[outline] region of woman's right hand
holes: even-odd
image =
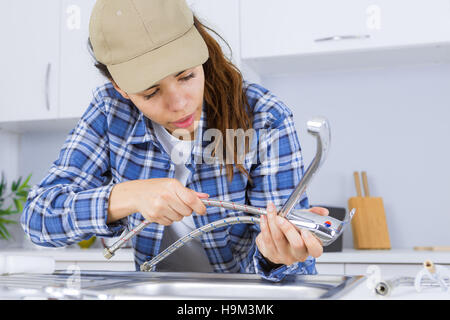
[[[199,198],[207,198],[209,195],[205,193],[200,193],[185,187],[177,180],[172,178],[154,178],[156,179],[134,180],[134,185],[132,198],[133,198],[135,212],[140,212],[147,221],[156,223],[167,226],[176,221],[179,221],[195,212],[200,215],[206,215],[206,207]]]
[[[158,178],[154,179],[136,180],[129,181],[116,185],[111,194],[110,203],[117,202],[120,198],[124,199],[127,198],[130,208],[122,214],[108,214],[108,220],[114,221],[134,212],[140,212],[148,222],[153,222],[167,226],[186,217],[191,215],[193,211],[200,215],[206,215],[206,207],[200,199],[208,197],[208,194],[197,192],[191,189],[184,187],[178,180],[170,178]]]

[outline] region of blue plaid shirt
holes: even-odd
[[[33,243],[49,247],[60,247],[75,243],[95,235],[99,237],[115,237],[141,223],[145,218],[138,212],[114,223],[106,224],[109,195],[114,184],[130,180],[160,178],[173,178],[175,169],[174,165],[156,137],[150,120],[142,114],[130,100],[124,99],[109,82],[95,89],[93,99],[73,130],[68,135],[57,159],[41,182],[30,190],[21,218],[22,227]],[[200,138],[207,127],[206,118],[207,109],[205,102],[190,161],[186,166],[192,172],[185,187],[209,194],[211,199],[218,199],[265,208],[269,200],[279,207],[283,205],[304,174],[302,155],[291,112],[277,97],[260,85],[243,82],[254,118],[253,123],[257,139],[253,139],[252,150],[265,142],[267,148],[264,162],[260,157],[255,161],[250,151],[245,158],[244,166],[253,180],[253,184],[235,167],[232,183],[228,179],[218,164],[212,164],[202,151],[210,142]],[[289,274],[316,274],[315,259],[310,256],[306,261],[277,267],[272,269],[256,247],[255,239],[260,231],[259,225],[237,224],[216,229],[201,236],[201,243],[215,272],[256,273],[271,281],[279,281]],[[152,223],[132,239],[136,268],[159,253],[164,229],[163,225]],[[193,213],[194,224],[198,227],[228,217],[248,214],[215,207],[207,207],[207,213],[204,217]],[[296,208],[309,208],[308,199],[304,193]],[[263,142],[259,134],[263,128],[268,132],[278,132],[277,136],[266,134]],[[275,138],[278,143],[279,152],[269,152]]]

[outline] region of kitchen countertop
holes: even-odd
[[[388,263],[397,264],[421,264],[426,260],[431,260],[435,263],[444,264],[450,264],[450,251],[418,251],[411,249],[372,250],[365,250],[345,249],[341,252],[325,252],[323,255],[316,259],[317,263],[357,263],[384,264]]]
[[[344,249],[344,252],[327,252],[317,259],[317,263],[351,263],[384,264],[388,263],[401,264],[422,264],[424,260],[430,259],[437,264],[450,264],[450,252],[422,251],[415,251],[411,249],[373,250],[362,250]],[[345,300],[365,300],[369,299],[386,300],[404,299],[408,300],[423,299],[429,299],[433,300],[440,299],[450,300],[450,289],[443,293],[440,288],[424,288],[422,292],[416,292],[414,287],[396,287],[389,296],[381,296],[376,294],[369,280],[365,280],[340,299]],[[44,256],[54,257],[57,261],[107,261],[103,256],[103,250],[98,248],[85,249],[63,248],[44,248],[36,250],[26,250],[16,249],[0,250],[1,254],[15,255]],[[118,251],[111,261],[133,261],[133,249],[129,248],[125,248]]]
[[[88,249],[60,248],[43,248],[41,249],[14,249],[0,250],[0,254],[33,256],[45,256],[52,257],[56,260],[61,261],[108,261],[108,260],[103,256],[103,249],[96,248]],[[134,261],[133,249],[129,248],[124,248],[117,251],[113,257],[109,261],[120,261],[123,262]]]
[[[416,251],[412,249],[371,250],[365,250],[345,249],[341,252],[325,252],[323,255],[316,259],[317,263],[346,263],[393,264],[421,264],[428,259],[438,264],[450,264],[450,252],[440,251]],[[36,250],[24,249],[14,249],[0,250],[1,253],[16,255],[51,256],[60,261],[107,261],[103,256],[103,249],[95,248],[88,249],[62,248],[45,248]],[[134,261],[133,248],[124,248],[117,251],[110,261]]]
[[[450,300],[450,289],[449,287],[445,293],[440,287],[423,288],[420,292],[417,292],[414,286],[400,286],[393,288],[390,294],[386,296],[377,295],[371,281],[367,279],[358,285],[352,290],[347,293],[338,300]]]

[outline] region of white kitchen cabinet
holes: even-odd
[[[216,34],[209,32],[220,44],[224,52],[235,64],[240,65],[240,43],[239,38],[240,34],[239,25],[239,0],[188,0],[187,2],[191,9],[199,20],[207,26],[211,28],[215,31],[230,45],[232,52],[230,50]]]
[[[88,49],[89,23],[91,12],[96,0],[65,0],[56,2],[51,0],[34,1],[28,0],[8,0],[2,7],[0,24],[3,40],[11,49],[2,51],[1,68],[9,77],[1,77],[1,90],[8,93],[0,96],[0,121],[17,131],[24,127],[29,132],[30,125],[24,125],[23,120],[50,120],[59,119],[64,120],[80,118],[92,100],[94,89],[108,81],[94,66],[94,60]],[[227,56],[239,67],[241,66],[240,53],[239,0],[186,0],[194,12],[207,25],[215,30],[225,39],[232,49],[232,57],[228,47],[212,32],[212,36],[218,40]],[[14,30],[9,33],[4,30]],[[15,126],[16,121],[21,126]]]
[[[311,66],[317,70],[324,64],[339,65],[345,59],[350,64],[354,63],[372,66],[379,60],[389,60],[383,53],[388,52],[395,61],[410,60],[412,55],[417,60],[429,58],[430,62],[438,60],[448,53],[447,47],[450,46],[450,0],[425,1],[421,0],[349,0],[338,1],[328,0],[305,1],[293,0],[242,0],[241,5],[241,48],[242,58],[264,74],[279,68],[281,72],[290,72],[298,63],[302,67]],[[278,63],[280,64],[272,67],[267,63]],[[408,49],[399,54],[398,49]],[[419,48],[432,48],[425,51]],[[418,51],[412,53],[415,47]],[[439,50],[442,46],[446,49]],[[331,64],[328,60],[334,60]]]
[[[211,28],[215,31],[227,42],[231,49],[216,35],[212,31],[210,33],[220,45],[224,53],[240,70],[245,80],[252,82],[261,83],[261,76],[250,66],[246,62],[241,59],[241,38],[240,15],[240,4],[241,0],[187,0],[188,4],[194,13],[206,26]]]
[[[65,0],[61,2],[61,12],[60,10],[61,22],[60,26],[61,34],[61,74],[59,118],[80,118],[92,100],[95,88],[108,81],[97,69],[94,65],[95,61],[91,56],[88,49],[89,25],[90,16],[95,2],[94,0]]]
[[[49,119],[57,117],[59,82],[59,46],[58,42],[59,32],[59,12],[60,2],[51,0],[8,0],[2,2],[2,10],[0,10],[0,24],[2,47],[0,66],[2,73],[0,80],[0,86],[2,93],[0,97],[0,122]]]
[[[389,279],[401,275],[407,277],[415,277],[419,271],[424,267],[420,264],[381,263],[374,264],[362,263],[320,263],[316,262],[316,268],[319,274],[344,275],[348,276],[357,275],[363,275],[369,277],[379,277],[383,279]],[[449,265],[443,265],[446,267],[450,267]]]
[[[373,41],[368,41],[369,45],[375,47],[420,46],[424,45],[446,43],[450,42],[450,0],[434,0],[430,1],[416,0],[377,0],[371,3],[368,7],[379,12],[379,27],[374,34]],[[366,25],[370,25],[370,19],[368,18]]]
[[[450,256],[447,251],[438,252],[418,251],[407,249],[375,250],[365,250],[345,249],[341,252],[326,252],[316,260],[316,265],[317,271],[321,274],[343,274],[348,276],[355,275],[363,275],[373,280],[377,278],[388,279],[400,276],[411,277],[415,277],[419,271],[423,269],[423,262],[427,260],[431,260],[437,265],[450,269]]]
[[[450,41],[450,0],[441,0],[426,1],[420,0],[345,0],[341,1],[325,0],[308,1],[288,0],[273,1],[269,0],[245,0],[241,2],[242,48],[242,58],[251,58],[329,52],[415,45],[436,44]],[[332,37],[348,37],[339,40]]]

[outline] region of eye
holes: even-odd
[[[180,79],[182,81],[187,81],[193,78],[194,78],[195,74],[194,76],[194,73],[192,73],[187,76]]]
[[[190,74],[185,77],[179,79],[180,81],[184,81],[185,82],[195,77],[195,75],[196,74],[192,73]],[[146,100],[149,100],[151,98],[156,95],[156,94],[159,90],[160,89],[156,89],[152,94],[144,96],[145,101]]]
[[[154,96],[159,90],[160,89],[156,89],[152,94],[144,96],[144,99],[147,100],[148,100]]]

